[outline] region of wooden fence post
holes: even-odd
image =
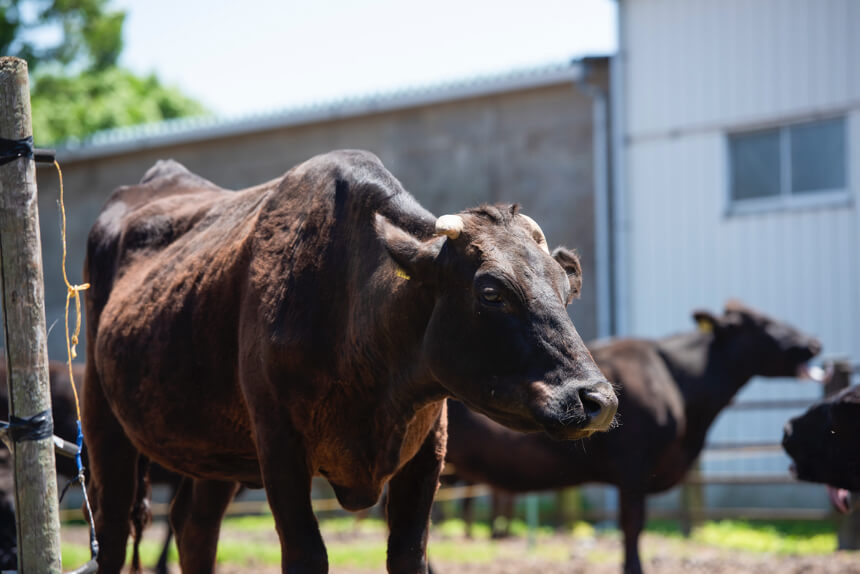
[[[686,478],[681,487],[680,514],[680,525],[682,533],[685,537],[690,537],[694,528],[703,522],[703,517],[705,504],[704,487],[701,477],[701,461],[697,458],[695,462],[689,470]]]
[[[0,279],[2,283],[2,301],[9,389],[9,415],[25,418],[46,411],[50,422],[51,414],[43,277],[34,162],[30,159],[16,159],[0,167]],[[49,438],[16,442],[14,452],[14,467],[16,514],[18,537],[18,573],[23,574],[60,573],[61,569],[58,499],[53,440]],[[18,58],[2,57],[0,61],[0,138],[18,140],[32,135],[27,62]]]
[[[836,519],[838,536],[838,550],[860,550],[860,511],[856,510],[848,515],[838,515]],[[826,384],[824,390],[825,397],[836,393],[851,385],[853,366],[849,361],[836,361],[834,365],[833,377]],[[855,492],[854,497],[858,497]]]

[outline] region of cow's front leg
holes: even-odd
[[[624,574],[642,574],[642,568],[639,553],[639,538],[645,523],[646,514],[645,494],[639,490],[619,487],[621,525],[624,535],[625,558],[624,569]]]
[[[282,553],[282,571],[286,574],[324,574],[328,572],[327,554],[311,504],[311,473],[303,440],[300,434],[293,429],[285,416],[256,418],[257,446],[263,481],[280,540]]]
[[[389,530],[387,566],[390,574],[428,574],[428,564],[426,551],[428,538],[430,514],[434,496],[439,483],[439,476],[443,467],[446,441],[446,427],[444,414],[439,419],[417,453],[390,481],[387,510]]]

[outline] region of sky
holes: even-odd
[[[127,10],[122,64],[139,73],[155,72],[163,80],[202,102],[213,113],[229,116],[276,110],[304,104],[427,84],[526,67],[565,61],[582,55],[611,53],[616,45],[614,0],[536,0],[514,2],[506,0],[436,0],[428,3],[405,0],[303,0],[244,0],[240,3],[205,0],[114,0],[113,6]]]

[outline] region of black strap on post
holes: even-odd
[[[52,437],[53,435],[53,423],[50,410],[46,410],[27,418],[11,416],[9,422],[0,421],[0,430],[5,430],[13,442],[34,441]]]
[[[28,137],[16,140],[0,138],[0,166],[4,165],[22,157],[32,159],[38,163],[47,163],[51,164],[55,161],[56,153],[54,149],[44,149],[34,148],[33,139],[32,135]]]

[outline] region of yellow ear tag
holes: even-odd
[[[397,265],[395,272],[397,276],[407,280],[410,280],[411,278],[406,272],[405,270],[398,266]]]
[[[709,333],[713,332],[713,325],[710,321],[706,320],[700,320],[696,323],[698,324],[699,331],[705,333]]]

